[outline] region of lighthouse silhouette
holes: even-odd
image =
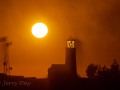
[[[73,77],[77,76],[76,62],[76,47],[75,43],[76,45],[75,39],[72,39],[71,37],[67,39],[66,44],[67,45],[66,48],[66,55],[65,64],[67,69]]]
[[[77,78],[77,74],[76,63],[76,47],[75,42],[76,44],[75,39],[72,39],[71,37],[67,39],[66,42],[66,48],[65,46],[66,51],[65,64],[52,64],[50,68],[48,70],[48,77],[52,80],[50,81],[54,81],[58,80],[58,81],[66,79],[72,79]]]

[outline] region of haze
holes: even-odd
[[[82,77],[86,76],[85,70],[86,70],[88,64],[93,63],[97,64],[106,65],[109,67],[115,57],[120,64],[120,7],[120,1],[118,0],[62,0],[0,0],[0,37],[7,36],[8,38],[14,44],[10,48],[10,62],[13,69],[11,73],[13,75],[23,75],[27,77],[46,77],[48,68],[53,64],[63,64],[65,61],[65,48],[66,40],[70,35],[78,40],[77,47],[77,66],[78,72]],[[42,39],[38,39],[33,36],[31,32],[32,25],[38,22],[42,22],[46,23],[49,29],[49,33],[46,37]],[[0,70],[2,73],[2,64],[1,62]]]

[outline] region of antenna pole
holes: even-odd
[[[4,56],[3,65],[3,73],[7,75],[10,75],[10,70],[12,70],[12,67],[10,67],[9,58],[9,46],[12,45],[12,42],[8,42],[6,37],[2,37],[4,38],[0,38],[0,42],[4,43],[3,44],[4,54],[3,58]]]

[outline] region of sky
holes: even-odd
[[[78,74],[82,77],[86,77],[86,71],[87,65],[92,64],[90,63],[105,65],[109,68],[112,63],[113,59],[116,59],[120,64],[120,7],[120,0],[0,0],[0,37],[7,36],[8,40],[12,42],[12,44],[9,48],[10,63],[13,69],[11,72],[11,75],[23,75],[26,77],[47,77],[47,71],[49,67],[53,64],[65,64],[65,56],[66,40],[71,36],[77,40],[77,47],[76,45],[77,51],[77,70]],[[38,22],[42,22],[47,25],[49,30],[47,36],[41,39],[36,38],[32,35],[31,30],[33,24]],[[2,73],[2,60],[0,60],[0,70]],[[1,49],[0,53],[2,53],[2,44],[0,48]]]

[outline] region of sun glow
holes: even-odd
[[[32,33],[35,37],[39,38],[42,38],[46,36],[48,32],[48,30],[47,26],[43,23],[37,23],[33,25],[32,29]]]

